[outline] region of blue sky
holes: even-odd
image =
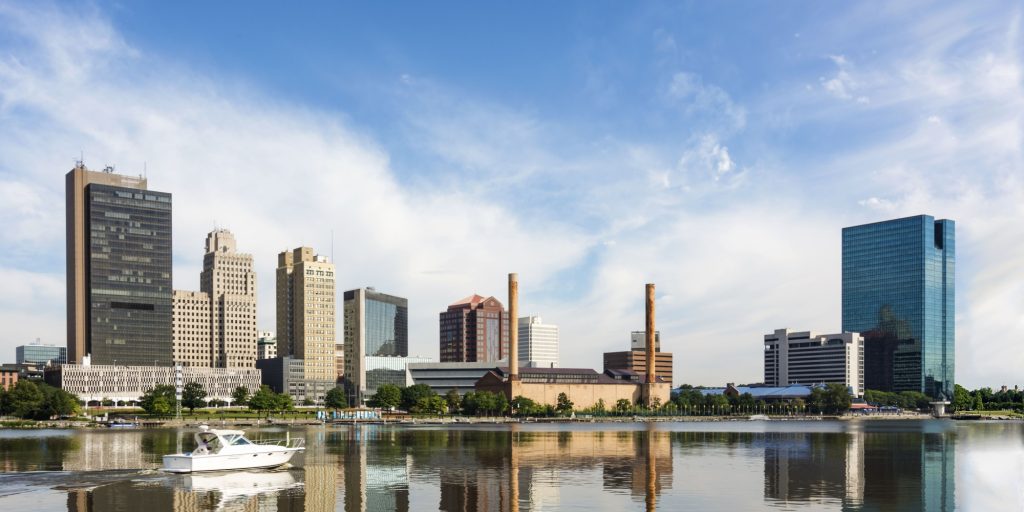
[[[411,352],[437,357],[437,312],[471,292],[504,297],[505,273],[520,272],[523,314],[539,314],[562,328],[562,366],[601,366],[600,352],[624,348],[630,331],[642,328],[643,283],[658,283],[660,328],[667,347],[676,352],[677,381],[707,385],[761,380],[760,336],[782,326],[830,333],[839,329],[839,239],[842,226],[922,213],[958,221],[957,378],[969,386],[1020,383],[1024,356],[1015,339],[1024,331],[1024,182],[1024,94],[1019,3],[898,2],[750,4],[697,2],[513,4],[399,3],[375,6],[329,3],[304,7],[195,3],[35,3],[0,1],[0,223],[0,279],[10,291],[0,301],[0,356],[35,338],[64,343],[63,177],[81,151],[92,168],[113,164],[124,174],[147,172],[152,188],[174,193],[175,288],[197,289],[203,237],[214,225],[230,228],[258,265],[260,326],[273,327],[273,269],[276,252],[305,243],[329,254],[332,230],[340,289],[368,286],[411,298]]]

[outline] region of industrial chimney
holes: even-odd
[[[652,384],[656,381],[655,346],[655,335],[656,331],[655,324],[655,285],[647,282],[646,287],[646,369],[646,379],[648,384]]]
[[[508,293],[509,337],[509,352],[508,356],[509,364],[509,379],[513,381],[519,380],[518,365],[518,278],[517,273],[508,273]]]

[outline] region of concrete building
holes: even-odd
[[[65,364],[67,361],[67,348],[54,345],[42,345],[38,341],[34,344],[24,345],[16,347],[16,364],[26,364],[44,366],[48,364]]]
[[[344,344],[335,344],[335,360],[336,378],[336,382],[341,383],[344,379],[345,370],[344,363],[345,359],[344,354]]]
[[[279,358],[287,357],[302,362],[307,398],[322,404],[324,393],[335,386],[337,376],[335,351],[336,329],[335,266],[324,256],[316,255],[311,247],[301,247],[278,254],[276,282],[277,322],[277,353]]]
[[[148,190],[146,178],[115,174],[110,166],[100,172],[90,171],[80,162],[66,175],[67,355],[69,363],[81,363],[89,353],[97,364],[172,365],[172,293],[171,194]]]
[[[553,368],[558,367],[559,355],[559,333],[557,325],[545,324],[540,316],[521,317],[518,321],[519,350],[518,357],[523,367]]]
[[[627,370],[612,370],[600,373],[590,369],[564,368],[520,368],[518,358],[518,279],[516,274],[509,274],[509,316],[512,320],[508,368],[497,368],[484,375],[475,386],[477,390],[504,393],[509,400],[521,395],[540,404],[555,404],[559,393],[565,393],[577,408],[589,408],[602,401],[609,408],[621,399],[628,399],[631,403],[651,406],[657,403],[666,404],[670,399],[670,385],[657,377],[654,365],[648,365],[643,374]],[[646,284],[647,351],[655,353],[654,294],[654,284]]]
[[[642,351],[646,350],[646,335],[645,331],[632,331],[630,336],[631,340],[631,350],[638,351]],[[655,351],[660,353],[661,349],[660,330],[655,333]]]
[[[798,384],[808,385],[826,383],[840,383],[850,388],[854,396],[863,395],[864,361],[864,345],[862,336],[857,333],[848,333],[820,335],[810,331],[791,331],[787,329],[776,329],[774,333],[764,335],[764,383],[768,386],[781,387]]]
[[[208,234],[205,245],[204,267],[200,275],[200,292],[174,290],[173,327],[174,355],[175,362],[188,366],[213,367],[254,367],[257,356],[256,299],[256,282],[252,255],[237,252],[235,237],[226,229],[217,229]]]
[[[182,383],[199,382],[207,392],[207,399],[217,399],[231,402],[231,392],[238,386],[245,387],[252,394],[258,390],[260,383],[260,371],[254,368],[216,368],[175,366],[93,365],[87,357],[82,364],[70,364],[47,368],[45,372],[46,382],[76,395],[82,400],[89,402],[98,402],[108,399],[121,404],[136,403],[146,391],[158,385],[175,385],[177,372],[181,371]]]
[[[277,357],[277,339],[273,332],[269,331],[261,331],[258,333],[257,344],[257,359],[271,359]]]
[[[496,364],[492,362],[432,362],[430,363],[417,363],[409,364],[408,369],[414,384],[425,384],[442,396],[454,388],[461,395],[473,390],[477,381],[486,374],[496,368]],[[507,361],[500,361],[497,366],[507,366]]]
[[[509,358],[510,313],[506,312],[502,304],[493,296],[487,298],[474,294],[449,305],[447,311],[440,313],[440,362],[472,362],[497,361]]]
[[[369,358],[403,358],[408,356],[408,299],[378,292],[373,288],[362,288],[344,292],[343,297],[344,325],[344,364],[345,386],[350,405],[360,405],[374,392],[368,390],[377,388],[368,384]]]
[[[910,217],[844,228],[842,232],[842,332],[860,332],[865,340],[865,388],[892,392],[917,391],[938,399],[952,399],[955,375],[955,223],[951,220],[938,220],[926,214]]]

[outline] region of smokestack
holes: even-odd
[[[508,300],[509,330],[509,352],[508,356],[509,360],[510,380],[519,380],[518,367],[518,277],[516,273],[508,273],[508,292],[509,296]]]
[[[655,348],[655,285],[647,282],[646,287],[646,367],[647,383],[654,383],[656,378],[655,365],[655,359],[656,355]]]

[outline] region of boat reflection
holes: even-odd
[[[243,471],[224,473],[197,473],[182,477],[180,483],[175,479],[168,482],[177,491],[185,494],[199,503],[213,506],[213,510],[246,510],[246,506],[251,502],[274,497],[281,491],[297,488],[303,486],[301,471],[277,470],[275,471]]]

